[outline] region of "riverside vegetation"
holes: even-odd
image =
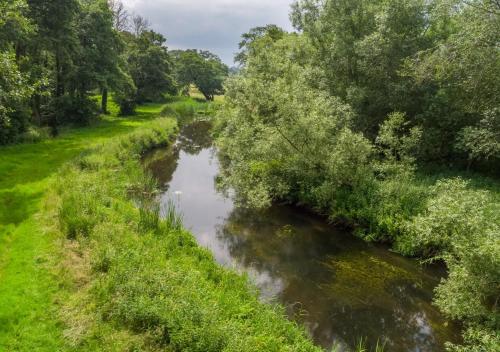
[[[388,242],[400,253],[446,264],[449,274],[435,290],[435,304],[449,317],[464,322],[464,346],[447,346],[456,351],[500,351],[498,305],[500,298],[500,191],[498,180],[500,141],[499,111],[500,67],[499,62],[500,5],[494,1],[378,1],[300,0],[293,3],[291,17],[297,32],[289,33],[273,25],[255,28],[244,35],[236,58],[241,64],[241,73],[226,82],[225,103],[216,120],[216,134],[222,168],[219,184],[224,189],[235,189],[237,200],[248,207],[265,208],[277,201],[307,206],[328,217],[334,222],[351,226],[358,235],[368,240]]]
[[[60,137],[37,146],[52,154],[60,144],[70,141],[76,148],[70,153],[57,156],[52,165],[61,171],[46,170],[37,182],[19,170],[10,174],[20,182],[24,176],[29,187],[38,184],[37,202],[18,199],[18,203],[31,208],[29,214],[19,215],[19,222],[1,235],[7,246],[2,249],[2,289],[0,293],[2,321],[9,322],[1,328],[1,347],[10,350],[101,350],[112,351],[135,350],[247,351],[264,350],[317,351],[302,329],[285,318],[281,307],[261,304],[256,291],[245,278],[216,264],[208,251],[199,247],[193,237],[182,228],[181,220],[171,208],[167,214],[160,214],[156,198],[156,183],[141,167],[140,158],[146,151],[172,142],[177,128],[175,118],[154,118],[164,114],[192,117],[192,113],[206,113],[207,106],[181,97],[167,106],[159,105],[148,107],[142,118],[135,116],[120,120],[110,119],[108,125],[66,132]],[[32,145],[17,145],[1,151],[15,155]],[[9,203],[1,213],[7,217]],[[136,130],[121,137],[117,136],[133,129]],[[90,142],[85,148],[77,143]],[[62,166],[70,157],[75,159]]]
[[[275,26],[258,27],[244,34],[236,60],[241,64],[238,74],[226,80],[229,70],[215,54],[196,50],[168,52],[164,36],[151,30],[147,19],[129,15],[120,1],[90,0],[8,0],[0,2],[0,145],[0,155],[0,348],[7,350],[64,350],[317,351],[300,327],[286,320],[280,307],[260,304],[256,290],[244,278],[215,264],[209,252],[198,247],[172,208],[162,215],[155,199],[155,182],[142,170],[139,159],[146,150],[170,143],[178,121],[199,114],[216,114],[215,131],[221,164],[220,187],[232,190],[243,205],[260,208],[279,202],[306,205],[340,224],[351,226],[357,235],[369,240],[391,243],[395,251],[429,261],[443,261],[449,274],[436,289],[435,302],[446,316],[464,322],[464,344],[447,346],[452,351],[499,351],[500,250],[499,125],[500,70],[499,59],[500,5],[495,0],[326,0],[299,0],[292,4],[291,19],[297,31],[291,34]],[[208,102],[225,92],[223,107],[186,97],[194,84]]]
[[[59,220],[64,237],[77,240],[66,262],[78,278],[74,295],[69,293],[62,310],[68,314],[68,339],[81,349],[139,350],[244,351],[267,350],[313,351],[317,350],[307,339],[302,331],[284,318],[281,309],[261,304],[245,278],[217,265],[208,251],[199,247],[190,233],[182,229],[182,223],[171,208],[162,221],[155,197],[156,183],[141,169],[139,157],[149,149],[169,143],[175,122],[170,119],[160,119],[148,128],[98,148],[77,159],[62,170],[55,187],[55,218]]]

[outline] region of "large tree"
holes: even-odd
[[[223,93],[223,83],[229,72],[229,68],[221,61],[219,57],[207,51],[189,50],[184,51],[175,51],[171,52],[175,65],[175,74],[177,82],[185,91],[192,84],[196,85],[197,87],[207,100],[213,100],[215,96]]]
[[[166,45],[166,38],[160,34],[148,29],[144,29],[134,34],[127,34],[128,56],[128,62],[130,73],[137,89],[136,98],[137,102],[153,101],[161,99],[165,93],[175,93],[176,89],[172,73],[172,63]]]

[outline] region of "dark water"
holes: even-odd
[[[182,214],[185,226],[192,231],[201,245],[210,249],[219,263],[247,273],[261,290],[263,300],[271,301],[276,300],[285,305],[290,318],[303,324],[316,343],[328,350],[335,344],[343,350],[349,350],[363,337],[372,348],[379,340],[385,343],[385,351],[442,351],[444,342],[459,340],[459,330],[457,326],[445,320],[431,303],[433,289],[444,273],[439,267],[421,267],[417,262],[397,255],[382,247],[365,243],[346,232],[328,225],[323,219],[292,207],[275,206],[264,213],[236,208],[232,201],[215,190],[215,178],[218,172],[218,164],[208,131],[208,123],[197,123],[183,128],[176,145],[168,149],[156,151],[146,159],[146,164],[163,186],[162,202],[165,206],[172,199]]]

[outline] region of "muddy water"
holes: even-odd
[[[165,207],[172,199],[183,216],[185,226],[191,230],[201,245],[209,248],[219,263],[247,273],[260,289],[263,300],[280,302],[286,307],[289,317],[303,324],[316,343],[326,349],[336,346],[349,351],[362,337],[372,349],[378,341],[385,343],[385,351],[441,351],[445,341],[458,341],[459,327],[445,320],[431,302],[433,290],[444,273],[439,267],[422,267],[417,262],[397,255],[380,246],[365,243],[346,232],[330,226],[321,218],[290,206],[275,206],[263,212],[241,209],[235,206],[232,201],[216,191],[215,178],[218,172],[216,153],[209,135],[207,123],[196,123],[183,128],[175,146],[152,153],[146,160],[146,165],[158,179],[163,188],[162,203]]]

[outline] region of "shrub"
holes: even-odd
[[[406,223],[406,232],[398,243],[399,249],[407,253],[421,253],[434,259],[443,259],[446,263],[450,274],[436,289],[436,303],[449,317],[465,320],[470,330],[469,339],[482,340],[478,336],[488,337],[489,344],[500,344],[498,337],[493,331],[498,331],[500,322],[497,305],[499,300],[500,274],[500,208],[498,203],[494,202],[489,192],[470,189],[468,183],[461,179],[451,179],[438,182],[431,190],[432,195],[427,202],[425,211]],[[471,332],[476,331],[479,335]]]
[[[48,120],[57,121],[57,124],[66,123],[72,123],[78,125],[87,125],[99,115],[99,108],[96,100],[94,98],[74,96],[65,95],[60,97],[52,99],[49,105],[47,114],[53,116]]]

